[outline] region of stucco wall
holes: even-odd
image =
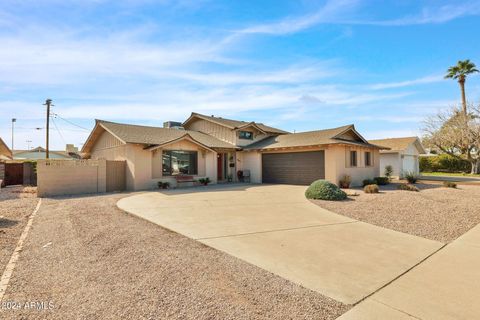
[[[38,160],[37,165],[37,192],[40,197],[48,196],[93,193],[99,193],[106,192],[106,160],[74,160],[70,161],[54,160]]]
[[[377,176],[380,176],[380,161],[378,149],[360,147],[340,146],[329,146],[325,152],[326,156],[326,179],[338,185],[340,179],[345,175],[349,175],[351,178],[351,186],[361,186],[364,179],[371,179]],[[358,158],[356,167],[349,167],[349,150],[356,150]],[[365,166],[365,152],[370,151],[372,154],[372,159],[373,163],[372,166]]]
[[[392,177],[393,176],[398,178],[402,169],[401,158],[399,153],[381,153],[380,156],[380,169],[381,175],[384,175],[385,168],[387,165],[391,165],[393,169]]]
[[[240,161],[237,161],[238,170],[250,170],[250,182],[255,183],[262,183],[262,160],[261,153],[254,151],[250,151],[248,152],[237,152],[237,159]]]

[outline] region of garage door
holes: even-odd
[[[294,184],[307,185],[316,180],[325,178],[325,170],[324,151],[317,151],[313,152],[280,153],[270,154],[262,154],[262,183],[275,183]]]

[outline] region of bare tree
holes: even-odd
[[[467,160],[471,165],[471,173],[478,173],[480,168],[480,110],[479,106],[472,106],[469,113],[465,114],[463,111],[456,108],[452,108],[445,112],[441,112],[436,115],[431,117],[426,120],[424,130],[425,134],[424,139],[425,146],[435,149],[459,159]]]

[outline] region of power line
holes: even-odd
[[[56,130],[61,138],[65,145],[67,144],[66,141],[60,131],[54,119],[54,117],[51,118],[53,125],[54,123],[54,128],[55,126]]]
[[[86,128],[72,122],[71,121],[64,118],[60,116],[56,113],[54,113],[52,112],[53,115],[72,125],[76,127],[80,128],[87,131],[91,131],[90,130]]]

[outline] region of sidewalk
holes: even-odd
[[[433,320],[450,319],[478,319],[480,311],[480,224],[472,229],[391,284],[365,300],[338,319],[343,320],[362,320],[389,319],[393,320],[414,319]]]

